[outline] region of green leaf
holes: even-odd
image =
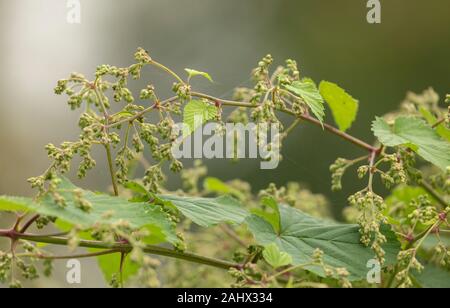
[[[10,211],[12,212],[23,211],[25,212],[30,211],[28,204],[32,204],[33,203],[32,199],[28,198],[20,197],[0,196],[0,211]]]
[[[207,79],[211,82],[214,82],[212,78],[208,73],[195,70],[186,68],[185,70],[188,74],[188,78],[191,79],[192,77],[199,76],[203,77]]]
[[[359,225],[344,225],[317,219],[307,215],[297,209],[280,204],[281,230],[280,234],[277,234],[271,224],[267,221],[255,215],[248,217],[246,221],[250,230],[259,244],[264,246],[272,244],[276,244],[280,250],[292,256],[292,260],[293,265],[299,265],[311,263],[315,249],[321,249],[324,253],[324,261],[326,265],[338,268],[346,268],[350,273],[349,279],[353,280],[360,280],[365,279],[368,271],[366,266],[368,261],[374,258],[374,251],[360,243]],[[383,247],[386,252],[387,264],[395,263],[396,258],[400,245],[394,233],[390,231],[385,232],[388,241]],[[305,266],[306,269],[320,276],[325,277],[323,269],[317,266]]]
[[[96,257],[99,267],[103,274],[106,282],[109,283],[112,281],[113,277],[120,279],[120,266],[121,254],[119,253]],[[137,274],[139,270],[139,265],[131,261],[129,255],[125,259],[123,264],[122,277],[123,282],[125,283],[131,278]],[[97,249],[89,249],[90,252],[94,253],[100,251]]]
[[[372,129],[375,135],[383,145],[393,147],[403,145],[407,146],[413,150],[424,159],[436,165],[445,171],[446,167],[450,165],[450,144],[439,137],[435,130],[434,130],[421,119],[412,117],[401,117],[397,118],[393,127],[391,127],[383,118],[377,118],[373,123]]]
[[[317,119],[318,119],[322,124],[325,116],[324,100],[319,91],[316,85],[313,80],[305,78],[301,81],[296,81],[289,85],[285,86],[287,90],[288,90],[303,99],[303,100],[308,106]]]
[[[96,257],[99,268],[103,274],[105,281],[109,284],[112,280],[115,275],[118,280],[120,277],[120,268],[121,252]],[[123,264],[122,277],[123,283],[125,283],[131,278],[137,274],[139,267],[136,263],[130,260],[129,256],[126,256]],[[59,219],[58,219],[54,225],[62,232],[68,232],[74,227],[73,224],[68,223]],[[94,240],[89,232],[80,232],[78,235],[79,238],[85,240]],[[105,250],[103,249],[90,248],[87,250],[91,253],[95,253],[100,252]],[[147,244],[154,244],[152,243],[148,243],[144,240]]]
[[[420,111],[421,113],[428,123],[428,124],[433,125],[438,122],[438,121],[434,115],[428,110],[422,107],[421,106]],[[441,124],[435,128],[436,131],[441,137],[450,142],[450,130],[446,126]]]
[[[70,224],[79,226],[83,229],[88,229],[97,224],[112,224],[122,221],[127,221],[133,229],[138,229],[145,227],[151,227],[159,237],[159,242],[166,242],[177,243],[178,241],[175,230],[167,216],[159,207],[145,203],[137,203],[129,202],[121,198],[100,194],[96,194],[86,190],[82,190],[74,185],[67,178],[62,178],[60,183],[57,188],[58,193],[63,196],[66,201],[66,207],[62,207],[56,204],[51,196],[46,196],[39,204],[28,198],[10,197],[4,196],[0,197],[0,210],[13,211],[27,211],[36,212],[42,215],[56,217],[65,222]],[[89,214],[76,207],[73,191],[77,189],[81,191],[83,198],[92,204],[92,210]]]
[[[279,207],[275,199],[271,197],[266,197],[261,200],[262,204],[266,207],[266,210],[258,208],[253,210],[252,209],[252,213],[264,219],[270,223],[278,235],[280,232],[280,227],[281,221]],[[267,209],[269,210],[271,211],[267,211]]]
[[[135,193],[143,195],[147,195],[148,193],[148,192],[145,187],[138,183],[133,181],[128,181],[123,185],[125,188],[130,190]]]
[[[184,107],[183,122],[187,128],[183,133],[184,136],[187,136],[191,134],[198,128],[205,123],[211,120],[216,118],[218,111],[216,107],[206,102],[198,100],[192,100]]]
[[[322,81],[319,87],[320,93],[325,100],[328,104],[333,114],[333,116],[340,130],[345,132],[348,128],[349,129],[356,118],[358,111],[359,106],[359,102],[350,95],[343,89],[336,84],[326,81]]]
[[[204,180],[203,186],[205,190],[212,193],[225,194],[232,195],[240,200],[246,199],[243,193],[227,184],[220,180],[220,179],[212,177],[209,177]]]
[[[134,193],[134,196],[128,201],[132,202],[146,202],[151,199],[151,194],[147,191],[145,187],[138,183],[133,181],[127,181],[123,186],[127,189]]]
[[[419,284],[424,288],[450,288],[450,272],[444,269],[431,264],[427,264],[421,273],[415,273],[414,276]]]
[[[273,267],[276,269],[281,267],[286,266],[292,263],[292,258],[288,253],[280,251],[277,245],[273,243],[265,247],[263,254],[264,259]]]
[[[227,196],[223,196],[216,198],[183,197],[168,195],[162,195],[158,197],[163,204],[168,203],[174,206],[181,211],[181,213],[197,224],[204,227],[208,227],[219,224],[224,222],[228,223],[241,224],[249,214],[238,201],[231,197]]]

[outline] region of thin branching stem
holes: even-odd
[[[239,264],[219,259],[201,256],[190,252],[183,252],[163,247],[147,245],[142,249],[145,253],[169,257],[172,258],[180,259],[191,262],[210,266],[223,269],[239,268]],[[6,237],[11,239],[20,240],[20,239],[38,243],[42,243],[49,244],[67,246],[69,242],[69,238],[59,237],[49,237],[31,234],[24,234],[10,230],[0,230],[0,237]],[[130,244],[116,243],[108,243],[97,241],[81,240],[79,243],[79,247],[88,248],[93,248],[109,250],[114,250],[123,253],[130,253],[134,247]]]

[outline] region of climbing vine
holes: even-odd
[[[372,143],[361,140],[347,133],[358,113],[359,102],[335,83],[324,81],[318,84],[303,75],[294,60],[287,60],[285,65],[272,69],[273,60],[270,55],[263,58],[252,72],[254,88],[236,88],[233,99],[221,99],[194,89],[190,80],[198,78],[214,82],[208,73],[186,68],[185,78],[157,61],[144,49],[138,48],[134,63],[126,68],[104,65],[97,67],[93,80],[76,72],[57,83],[54,93],[67,96],[68,107],[80,113],[79,123],[80,135],[78,140],[45,147],[51,162],[45,173],[27,180],[37,192],[34,198],[0,196],[0,210],[15,213],[15,225],[0,230],[0,237],[10,240],[10,249],[0,253],[0,282],[19,288],[23,281],[51,275],[55,259],[96,258],[107,282],[114,287],[137,286],[302,287],[342,287],[363,286],[394,287],[423,287],[448,285],[450,264],[449,238],[450,158],[450,111],[431,88],[420,94],[409,93],[399,109],[373,120],[372,128],[376,141]],[[250,184],[237,179],[227,182],[210,176],[201,161],[195,161],[193,168],[185,168],[172,150],[181,142],[177,121],[183,121],[182,140],[188,138],[202,124],[215,122],[214,134],[223,134],[227,123],[276,124],[280,129],[266,147],[279,150],[281,160],[283,140],[294,135],[297,125],[310,124],[364,151],[361,157],[338,158],[331,166],[333,191],[342,189],[344,174],[349,173],[363,181],[363,189],[349,196],[349,205],[344,211],[345,223],[333,221],[331,205],[325,197],[311,192],[299,183],[287,183],[283,188],[270,184],[267,189],[255,194]],[[107,192],[95,192],[75,186],[66,175],[79,160],[77,176],[82,180],[97,165],[92,149],[102,147],[106,158],[111,185]],[[174,79],[172,97],[163,98],[151,82],[136,95],[129,87],[129,83],[140,78],[143,69],[160,69]],[[167,169],[180,175],[183,184],[178,191],[168,191],[165,185]],[[369,264],[374,261],[380,265],[379,279],[372,280]],[[67,246],[67,255],[59,255],[51,253],[51,246]],[[337,127],[325,122],[326,106],[330,109]],[[384,184],[386,191],[376,191],[379,182]],[[196,116],[201,116],[202,123],[195,122]],[[236,143],[244,136],[234,135]]]

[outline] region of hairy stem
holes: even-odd
[[[377,153],[375,151],[371,153],[369,165],[369,177],[368,188],[370,192],[373,192],[373,180],[375,172],[375,168],[374,166]]]
[[[293,116],[320,127],[322,127],[329,132],[338,136],[370,152],[374,152],[378,153],[379,149],[376,148],[357,138],[339,130],[339,129],[335,127],[325,123],[322,124],[320,121],[306,114],[298,115],[293,112],[289,110],[284,109],[279,111]],[[218,98],[198,92],[192,92],[191,95],[196,97],[208,99],[208,100],[218,102],[226,106],[242,107],[251,108],[255,108],[259,105],[246,102],[240,102],[228,100]]]
[[[175,78],[179,83],[184,84],[186,83],[172,70],[162,64],[152,60],[150,63],[152,65],[159,68],[164,71],[166,72]]]
[[[107,156],[109,171],[110,171],[111,181],[113,186],[114,194],[115,196],[119,196],[119,192],[117,182],[113,164],[112,156],[111,152],[111,148],[109,144],[105,144],[105,147]]]
[[[323,126],[325,130],[341,138],[350,142],[359,147],[371,152],[379,153],[379,149],[353,136],[341,131],[337,128],[328,124],[324,123],[323,124],[318,120],[308,115],[300,115],[299,118],[300,118],[315,125],[320,127]]]
[[[105,250],[94,253],[78,254],[74,255],[60,256],[54,256],[39,254],[17,254],[16,256],[20,258],[31,258],[45,260],[59,260],[74,259],[78,259],[96,257],[101,256],[108,255],[121,252],[119,251],[121,250],[114,249],[110,249],[112,250]]]
[[[318,265],[314,263],[306,263],[304,264],[296,265],[288,268],[273,275],[268,278],[268,280],[273,280],[279,277],[294,271],[300,269],[301,269],[307,266]]]
[[[169,257],[172,258],[180,259],[191,262],[210,266],[223,269],[239,268],[239,264],[238,264],[223,260],[201,256],[190,252],[181,252],[171,249],[155,246],[146,246],[143,250],[145,253]],[[0,237],[5,237],[13,239],[18,239],[27,240],[33,242],[57,245],[67,246],[69,241],[67,238],[59,237],[48,237],[30,234],[21,234],[21,233],[9,230],[0,230]],[[123,253],[129,253],[133,249],[132,245],[119,243],[107,243],[96,241],[81,240],[78,247],[112,250]]]
[[[153,105],[145,109],[133,116],[129,118],[124,119],[120,121],[118,121],[106,126],[106,128],[111,128],[116,127],[128,122],[133,122],[138,119],[142,117],[146,114],[152,111],[156,108],[156,104]],[[176,95],[166,100],[159,102],[159,105],[162,106],[173,102],[179,99]]]
[[[444,118],[440,120],[435,123],[432,127],[432,128],[436,128],[445,122],[446,119]]]
[[[24,226],[20,229],[20,232],[23,233],[27,231],[32,225],[35,222],[41,217],[39,216],[41,215],[37,214],[35,215],[26,222]]]

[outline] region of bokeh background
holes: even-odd
[[[392,1],[382,0],[382,24],[370,25],[366,20],[367,9],[365,0],[139,0],[118,1],[108,0],[81,0],[81,24],[67,24],[67,0],[0,0],[0,194],[32,196],[26,178],[43,173],[48,164],[43,145],[78,138],[77,114],[70,112],[65,99],[52,93],[56,81],[75,71],[91,75],[98,64],[127,65],[132,62],[135,49],[140,46],[150,51],[152,57],[180,72],[187,67],[208,71],[217,83],[210,84],[200,81],[195,85],[200,89],[220,97],[229,97],[236,86],[248,85],[250,72],[260,58],[270,52],[280,65],[286,58],[297,59],[303,73],[319,81],[324,79],[336,82],[360,100],[360,114],[350,133],[372,142],[370,123],[375,117],[396,108],[408,90],[419,92],[430,86],[442,95],[449,91],[450,53],[450,0],[398,0]],[[206,161],[211,175],[224,179],[240,178],[251,183],[256,191],[273,182],[282,185],[289,181],[305,182],[313,192],[327,195],[338,213],[345,205],[346,195],[360,187],[353,174],[347,177],[344,191],[331,194],[328,168],[337,156],[355,157],[360,154],[358,149],[323,132],[318,128],[305,125],[297,129],[286,142],[283,150],[284,160],[276,170],[260,171],[258,161],[245,161],[235,164],[225,161]],[[84,185],[101,190],[108,186],[108,175],[101,157],[96,171],[89,175]],[[152,72],[144,76],[162,88],[161,95],[169,95],[171,82],[162,73]],[[173,176],[168,183],[173,188],[177,188],[179,180]],[[102,283],[95,280],[86,282],[86,286],[97,286]],[[57,279],[52,284],[60,284]]]

